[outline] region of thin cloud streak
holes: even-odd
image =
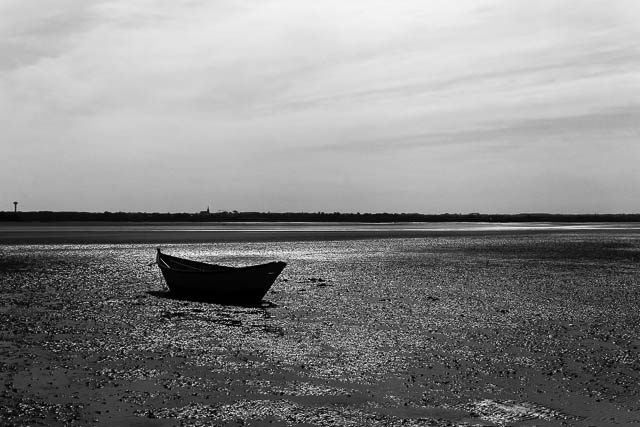
[[[452,130],[444,132],[425,132],[414,134],[404,134],[360,141],[343,141],[299,149],[305,152],[311,151],[324,152],[351,152],[356,153],[366,151],[384,152],[428,147],[461,145],[473,150],[474,145],[481,145],[485,148],[490,147],[499,147],[499,151],[535,148],[537,144],[562,139],[564,143],[581,144],[593,141],[598,141],[605,145],[619,144],[626,145],[640,137],[640,107],[619,108],[579,115],[492,123],[492,127],[479,128],[468,130]],[[295,150],[294,146],[285,148],[289,150]]]

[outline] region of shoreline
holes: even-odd
[[[43,244],[156,243],[258,242],[352,240],[407,238],[432,238],[458,236],[504,236],[558,233],[587,234],[607,233],[640,234],[640,223],[473,223],[469,222],[451,223],[417,223],[413,222],[388,224],[370,223],[324,223],[320,222],[304,223],[257,223],[253,222],[241,223],[107,223],[66,222],[56,223],[0,224],[0,245]]]

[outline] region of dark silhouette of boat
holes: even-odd
[[[264,264],[242,267],[234,267],[211,264],[180,258],[161,253],[158,247],[156,261],[172,294],[178,297],[190,299],[223,303],[233,303],[245,305],[259,304],[276,279],[285,267],[287,263],[281,262],[272,262]]]

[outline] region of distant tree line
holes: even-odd
[[[39,222],[59,222],[63,221],[104,222],[353,222],[376,223],[411,222],[585,222],[640,222],[640,214],[560,214],[538,213],[504,214],[458,213],[430,214],[410,213],[388,213],[294,212],[253,212],[223,211],[211,213],[156,213],[134,212],[71,212],[37,211],[17,212],[1,211],[0,221]]]

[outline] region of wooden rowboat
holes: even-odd
[[[243,304],[248,305],[259,304],[278,276],[287,264],[283,262],[272,262],[264,264],[242,267],[234,267],[211,264],[180,258],[164,254],[158,248],[156,259],[158,265],[172,294],[181,297],[214,302]]]

